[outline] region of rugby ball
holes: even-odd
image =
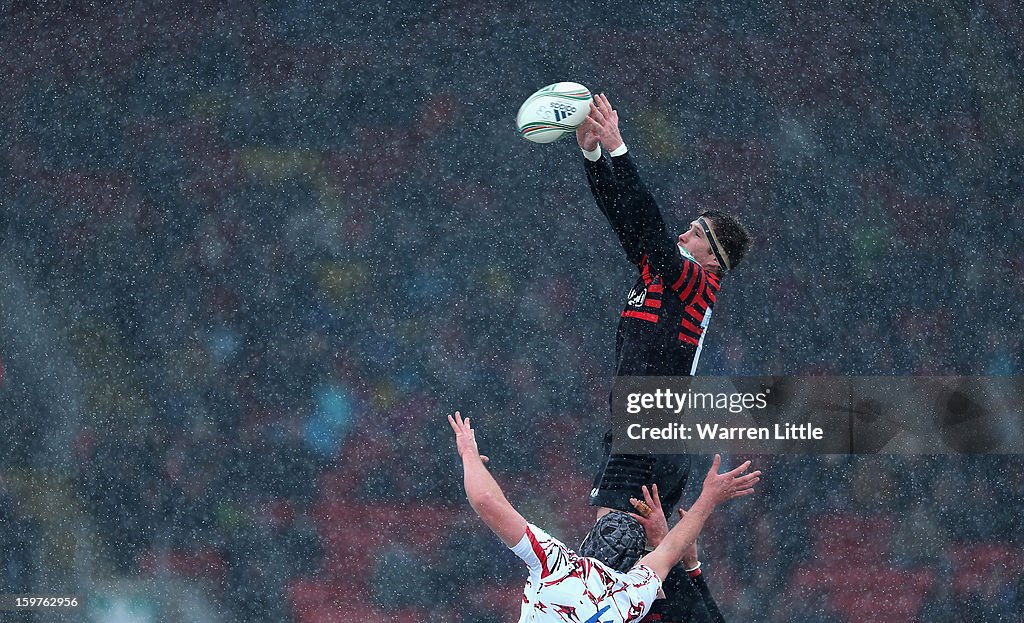
[[[573,82],[558,82],[544,87],[531,95],[519,109],[516,120],[517,131],[520,136],[534,143],[549,143],[568,133],[573,133],[589,114],[593,94],[583,85]]]

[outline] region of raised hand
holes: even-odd
[[[489,460],[486,456],[479,454],[477,443],[475,437],[475,432],[472,428],[468,417],[463,419],[459,411],[456,411],[454,417],[449,415],[448,420],[455,434],[458,453],[463,459],[475,457],[479,457],[481,461],[485,463]]]
[[[613,151],[624,144],[619,131],[617,111],[613,109],[606,96],[599,94],[594,97],[588,119],[593,119],[597,126],[600,144],[609,151]]]
[[[599,148],[599,133],[600,127],[589,115],[576,130],[577,141],[581,149],[589,152]],[[592,109],[593,111],[593,104],[591,104]]]
[[[662,507],[658,491],[657,484],[653,484],[650,491],[646,485],[642,487],[644,499],[630,498],[630,503],[639,512],[629,514],[643,526],[649,545],[657,547],[668,532],[667,520]]]
[[[710,501],[717,504],[727,501],[731,499],[753,493],[753,487],[758,482],[761,471],[756,471],[749,474],[744,474],[749,468],[752,463],[748,460],[733,470],[719,474],[718,469],[721,463],[721,456],[716,454],[713,459],[712,465],[704,481],[701,497],[708,496]]]

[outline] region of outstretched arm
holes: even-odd
[[[592,116],[588,116],[576,131],[579,146],[586,153],[597,154],[596,161],[590,154],[584,160],[589,184],[597,206],[612,227],[630,262],[637,265],[642,261],[643,255],[638,232],[633,221],[626,217],[624,202],[627,198],[620,189],[616,175],[607,159],[601,156],[601,146],[598,139],[601,128]]]
[[[674,290],[681,290],[688,281],[697,277],[694,266],[682,259],[673,237],[669,235],[662,215],[655,199],[641,179],[634,163],[627,152],[610,158],[612,165],[611,179],[617,201],[613,204],[616,210],[608,209],[605,215],[617,230],[629,231],[636,251],[641,257],[646,256],[654,272],[662,277],[665,284]],[[625,148],[618,127],[618,116],[605,95],[596,95],[588,118],[602,145],[611,152]]]
[[[706,520],[717,505],[728,500],[752,493],[754,485],[759,481],[760,471],[743,475],[751,465],[749,460],[735,469],[722,474],[717,473],[722,458],[716,454],[711,467],[705,479],[701,495],[676,525],[668,533],[656,549],[642,558],[639,562],[652,568],[664,582],[670,570],[690,551]]]
[[[522,516],[508,501],[499,486],[484,465],[488,458],[480,455],[475,438],[475,432],[471,427],[469,418],[462,419],[460,412],[456,412],[454,417],[448,416],[449,423],[455,433],[457,448],[463,463],[464,477],[464,485],[470,504],[488,527],[510,548],[521,541],[526,532],[527,522]]]

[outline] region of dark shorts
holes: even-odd
[[[607,431],[604,440],[604,458],[595,478],[589,498],[589,505],[610,508],[626,512],[636,512],[628,500],[632,497],[643,499],[642,486],[657,483],[663,507],[667,517],[679,502],[686,485],[691,465],[691,456],[687,454],[669,455],[638,455],[618,454],[613,452],[612,433]]]

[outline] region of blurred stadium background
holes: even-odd
[[[842,4],[799,1],[720,3],[418,2],[37,3],[0,1],[0,138],[0,594],[77,594],[86,598],[80,621],[422,621],[472,623],[515,620],[523,574],[519,564],[477,521],[463,499],[444,414],[456,408],[472,415],[510,497],[532,521],[575,544],[591,515],[584,503],[605,422],[616,315],[632,275],[589,194],[574,142],[534,146],[515,137],[511,122],[521,99],[545,83],[574,79],[611,96],[623,116],[624,135],[673,223],[683,223],[699,207],[725,207],[743,214],[760,241],[754,253],[726,283],[702,362],[702,374],[1021,375],[1024,286],[1022,170],[1024,21],[1015,3],[1003,0]],[[733,504],[714,518],[703,540],[709,580],[730,621],[811,622],[1024,621],[1020,518],[1024,515],[1024,463],[1018,456],[971,457],[761,457],[768,478],[757,498]],[[68,620],[54,613],[18,613],[11,620]]]

